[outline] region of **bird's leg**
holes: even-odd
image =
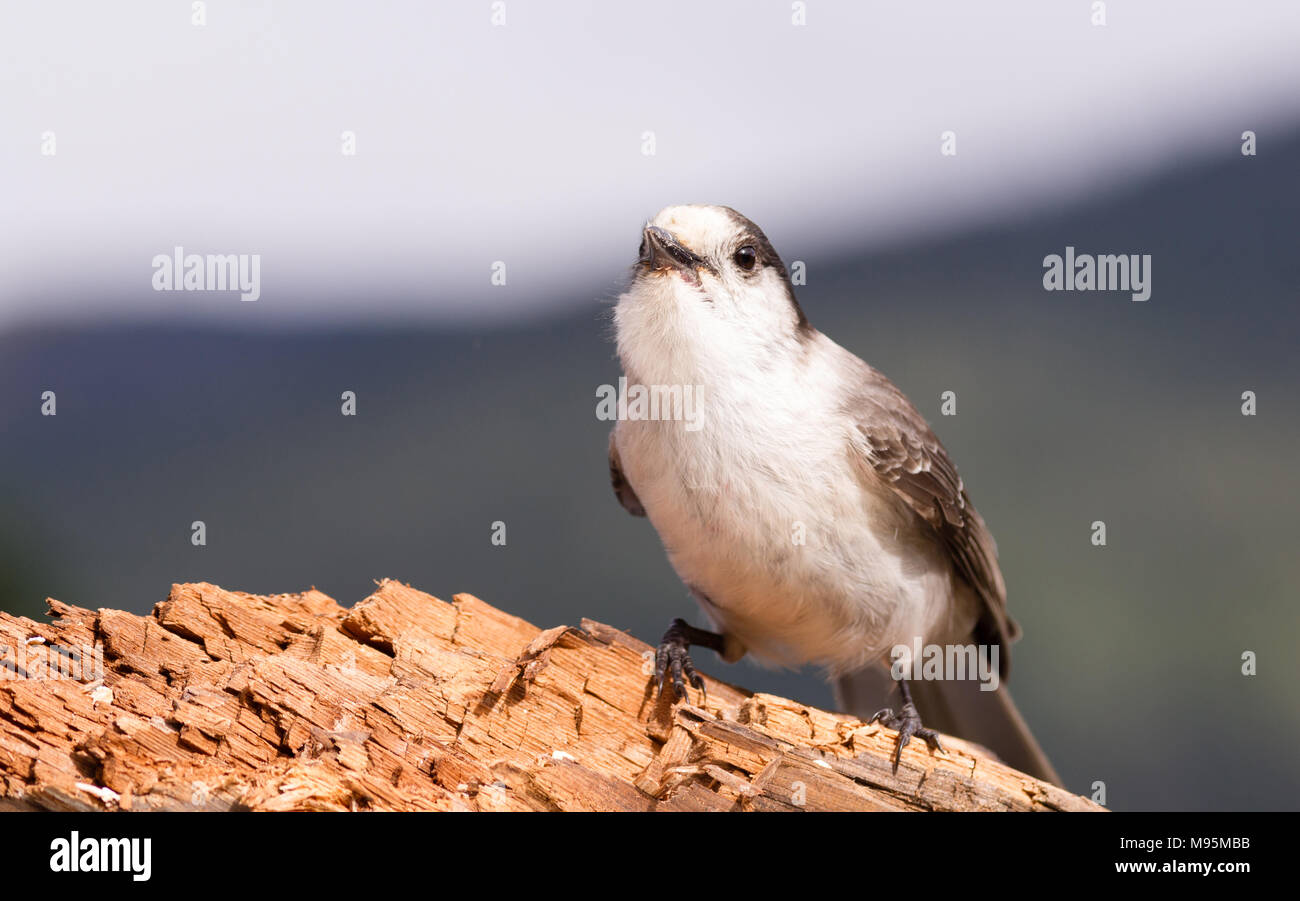
[[[878,721],[887,728],[896,729],[898,734],[893,760],[893,773],[897,772],[902,750],[910,741],[914,735],[923,738],[931,750],[943,751],[936,731],[923,727],[921,719],[912,699],[907,680],[903,679],[898,682],[903,702],[900,712],[895,714],[891,708],[885,708],[875,713],[868,722],[870,724]]]
[[[664,635],[657,649],[655,659],[655,674],[659,694],[662,695],[665,680],[670,674],[676,698],[683,699],[687,697],[686,681],[706,694],[705,684],[702,677],[696,670],[689,656],[689,648],[693,645],[707,647],[721,654],[723,647],[723,635],[691,626],[681,618],[674,620]]]

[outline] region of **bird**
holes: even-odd
[[[842,711],[897,731],[892,768],[914,735],[941,753],[940,731],[981,745],[1009,765],[1060,786],[1061,780],[1025,723],[1006,688],[1011,644],[1021,632],[1009,613],[995,542],[944,447],[914,405],[887,377],[813,327],[798,302],[788,270],[766,235],[754,222],[726,205],[688,204],[666,207],[646,223],[628,285],[612,310],[615,345],[627,384],[666,392],[694,391],[699,409],[692,428],[663,408],[655,415],[618,415],[608,438],[609,473],[616,498],[631,515],[649,518],[672,566],[712,628],[675,618],[655,651],[654,674],[660,696],[669,682],[677,700],[705,687],[689,648],[707,647],[731,664],[747,654],[766,666],[824,668]],[[994,691],[973,679],[925,679],[897,664],[899,647],[974,646],[997,664]],[[893,684],[900,694],[900,709],[876,708]]]

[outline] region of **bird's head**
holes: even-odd
[[[706,357],[722,353],[743,364],[751,354],[761,355],[782,347],[795,347],[810,328],[795,298],[785,265],[762,230],[746,217],[725,206],[681,205],[664,208],[644,227],[630,287],[620,299],[615,315],[620,352],[626,362],[646,355]]]

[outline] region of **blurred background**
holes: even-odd
[[[1071,789],[1089,794],[1100,781],[1114,809],[1300,808],[1297,555],[1300,281],[1300,7],[1293,3],[1130,2],[1092,3],[661,2],[627,8],[593,2],[215,3],[6,3],[0,34],[0,609],[40,617],[46,598],[144,613],[181,580],[267,594],[317,587],[349,606],[387,576],[444,597],[466,590],[544,627],[592,616],[654,642],[673,616],[701,619],[646,521],[629,517],[611,495],[595,389],[618,378],[608,322],[648,216],[672,202],[727,203],[760,223],[785,259],[807,265],[800,300],[812,323],[892,377],[934,425],[998,541],[1012,612],[1024,628],[1010,682],[1019,704]],[[1045,292],[1042,259],[1069,246],[1083,253],[1151,254],[1152,298],[1135,304],[1126,292]],[[154,292],[152,258],[185,252],[261,255],[261,299],[244,303],[232,292]],[[704,651],[701,666],[724,680],[830,707],[820,674],[725,665]],[[940,415],[940,394],[955,391],[958,415]],[[207,546],[190,544],[192,521],[206,522]],[[357,416],[341,416],[341,393],[356,392]],[[43,391],[56,392],[57,416],[41,416]],[[1258,415],[1242,416],[1242,392],[1256,392]],[[1258,654],[1258,675],[1241,675],[1243,652]],[[1093,521],[1107,523],[1107,546],[1091,544]],[[507,523],[507,545],[492,545],[492,522]]]

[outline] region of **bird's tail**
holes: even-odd
[[[1060,778],[1028,728],[1004,685],[993,691],[981,691],[977,680],[917,680],[907,682],[924,726],[983,746],[1008,765],[1047,782],[1062,786]],[[887,670],[876,665],[836,679],[834,685],[837,701],[843,711],[864,720],[895,700],[889,696],[894,684]]]

